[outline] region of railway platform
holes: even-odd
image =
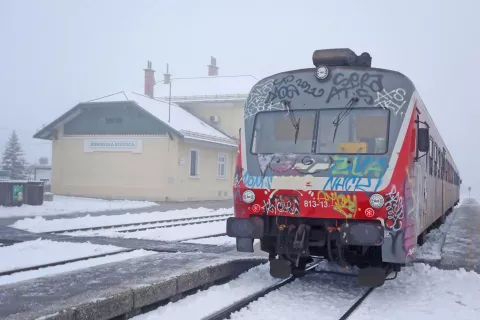
[[[137,314],[143,308],[162,302],[174,301],[187,292],[219,282],[228,280],[265,261],[265,258],[223,254],[225,255],[198,253],[157,253],[152,255],[93,267],[20,282],[0,287],[0,318],[5,320],[36,319],[54,320],[75,319],[110,319],[120,316],[131,316]]]
[[[468,198],[463,200],[458,208],[453,221],[446,235],[445,242],[442,251],[442,255],[440,263],[441,267],[445,269],[454,269],[463,268],[468,271],[472,270],[480,274],[480,202],[472,198]]]

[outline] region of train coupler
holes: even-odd
[[[298,225],[300,226],[291,225],[287,228],[280,231],[277,236],[276,247],[276,252],[279,254],[284,254],[288,256],[295,255],[309,255],[308,244],[310,226],[304,224]]]
[[[310,225],[300,224],[295,234],[293,244],[293,248],[297,250],[303,250],[302,254],[306,252],[305,251],[306,247],[307,247],[306,242],[308,242],[308,234],[310,230]]]

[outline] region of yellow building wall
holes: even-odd
[[[175,137],[173,141],[167,136],[155,137],[130,137],[118,136],[114,138],[135,139],[142,139],[142,153],[120,152],[84,152],[84,139],[95,138],[109,138],[104,136],[84,137],[61,137],[52,143],[52,193],[60,195],[112,199],[144,200],[161,202],[166,201],[187,201],[232,199],[233,176],[237,150],[232,148],[217,147],[211,144],[201,144],[194,142],[186,142]],[[190,177],[190,152],[192,148],[199,151],[199,177]],[[226,153],[227,157],[226,172],[226,178],[217,176],[219,152]]]
[[[181,141],[179,144],[177,176],[175,178],[175,199],[179,201],[206,200],[232,199],[233,178],[234,170],[234,164],[237,149],[216,147],[212,145],[203,145]],[[190,176],[190,152],[192,149],[197,150],[199,159],[198,163],[199,173],[197,177]],[[227,155],[226,173],[226,177],[218,177],[218,157],[219,153],[223,153]]]
[[[172,165],[172,155],[178,152],[178,141],[172,141],[166,136],[151,138],[142,138],[142,153],[120,152],[84,152],[84,138],[61,138],[53,141],[52,152],[52,192],[56,194],[111,199],[128,199],[164,201],[169,194],[168,185],[168,177],[175,175],[176,168]]]
[[[200,118],[205,122],[213,126],[217,127],[224,132],[229,135],[238,139],[239,137],[239,130],[241,127],[243,122],[244,108],[244,104],[239,104],[232,107],[219,106],[215,106],[213,103],[212,106],[191,107],[185,108],[190,112]],[[210,120],[210,116],[219,116],[219,123],[212,123]]]

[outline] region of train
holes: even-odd
[[[458,169],[442,137],[412,81],[400,72],[372,67],[372,56],[366,52],[358,55],[349,48],[316,50],[312,56],[314,67],[283,72],[266,77],[252,87],[245,102],[233,183],[234,216],[227,219],[226,234],[236,239],[236,250],[240,252],[254,252],[254,240],[259,239],[261,251],[268,253],[271,277],[282,278],[305,275],[306,266],[316,258],[328,259],[344,267],[354,266],[358,268],[358,283],[363,286],[376,287],[383,285],[389,274],[401,271],[402,267],[415,260],[417,247],[424,243],[426,233],[443,222],[459,201],[461,180]]]

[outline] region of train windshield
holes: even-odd
[[[385,154],[388,150],[389,109],[379,108],[356,108],[348,110],[344,108],[336,109],[304,110],[277,111],[261,112],[257,114],[255,119],[253,140],[251,152],[254,154],[275,153],[316,154]]]

